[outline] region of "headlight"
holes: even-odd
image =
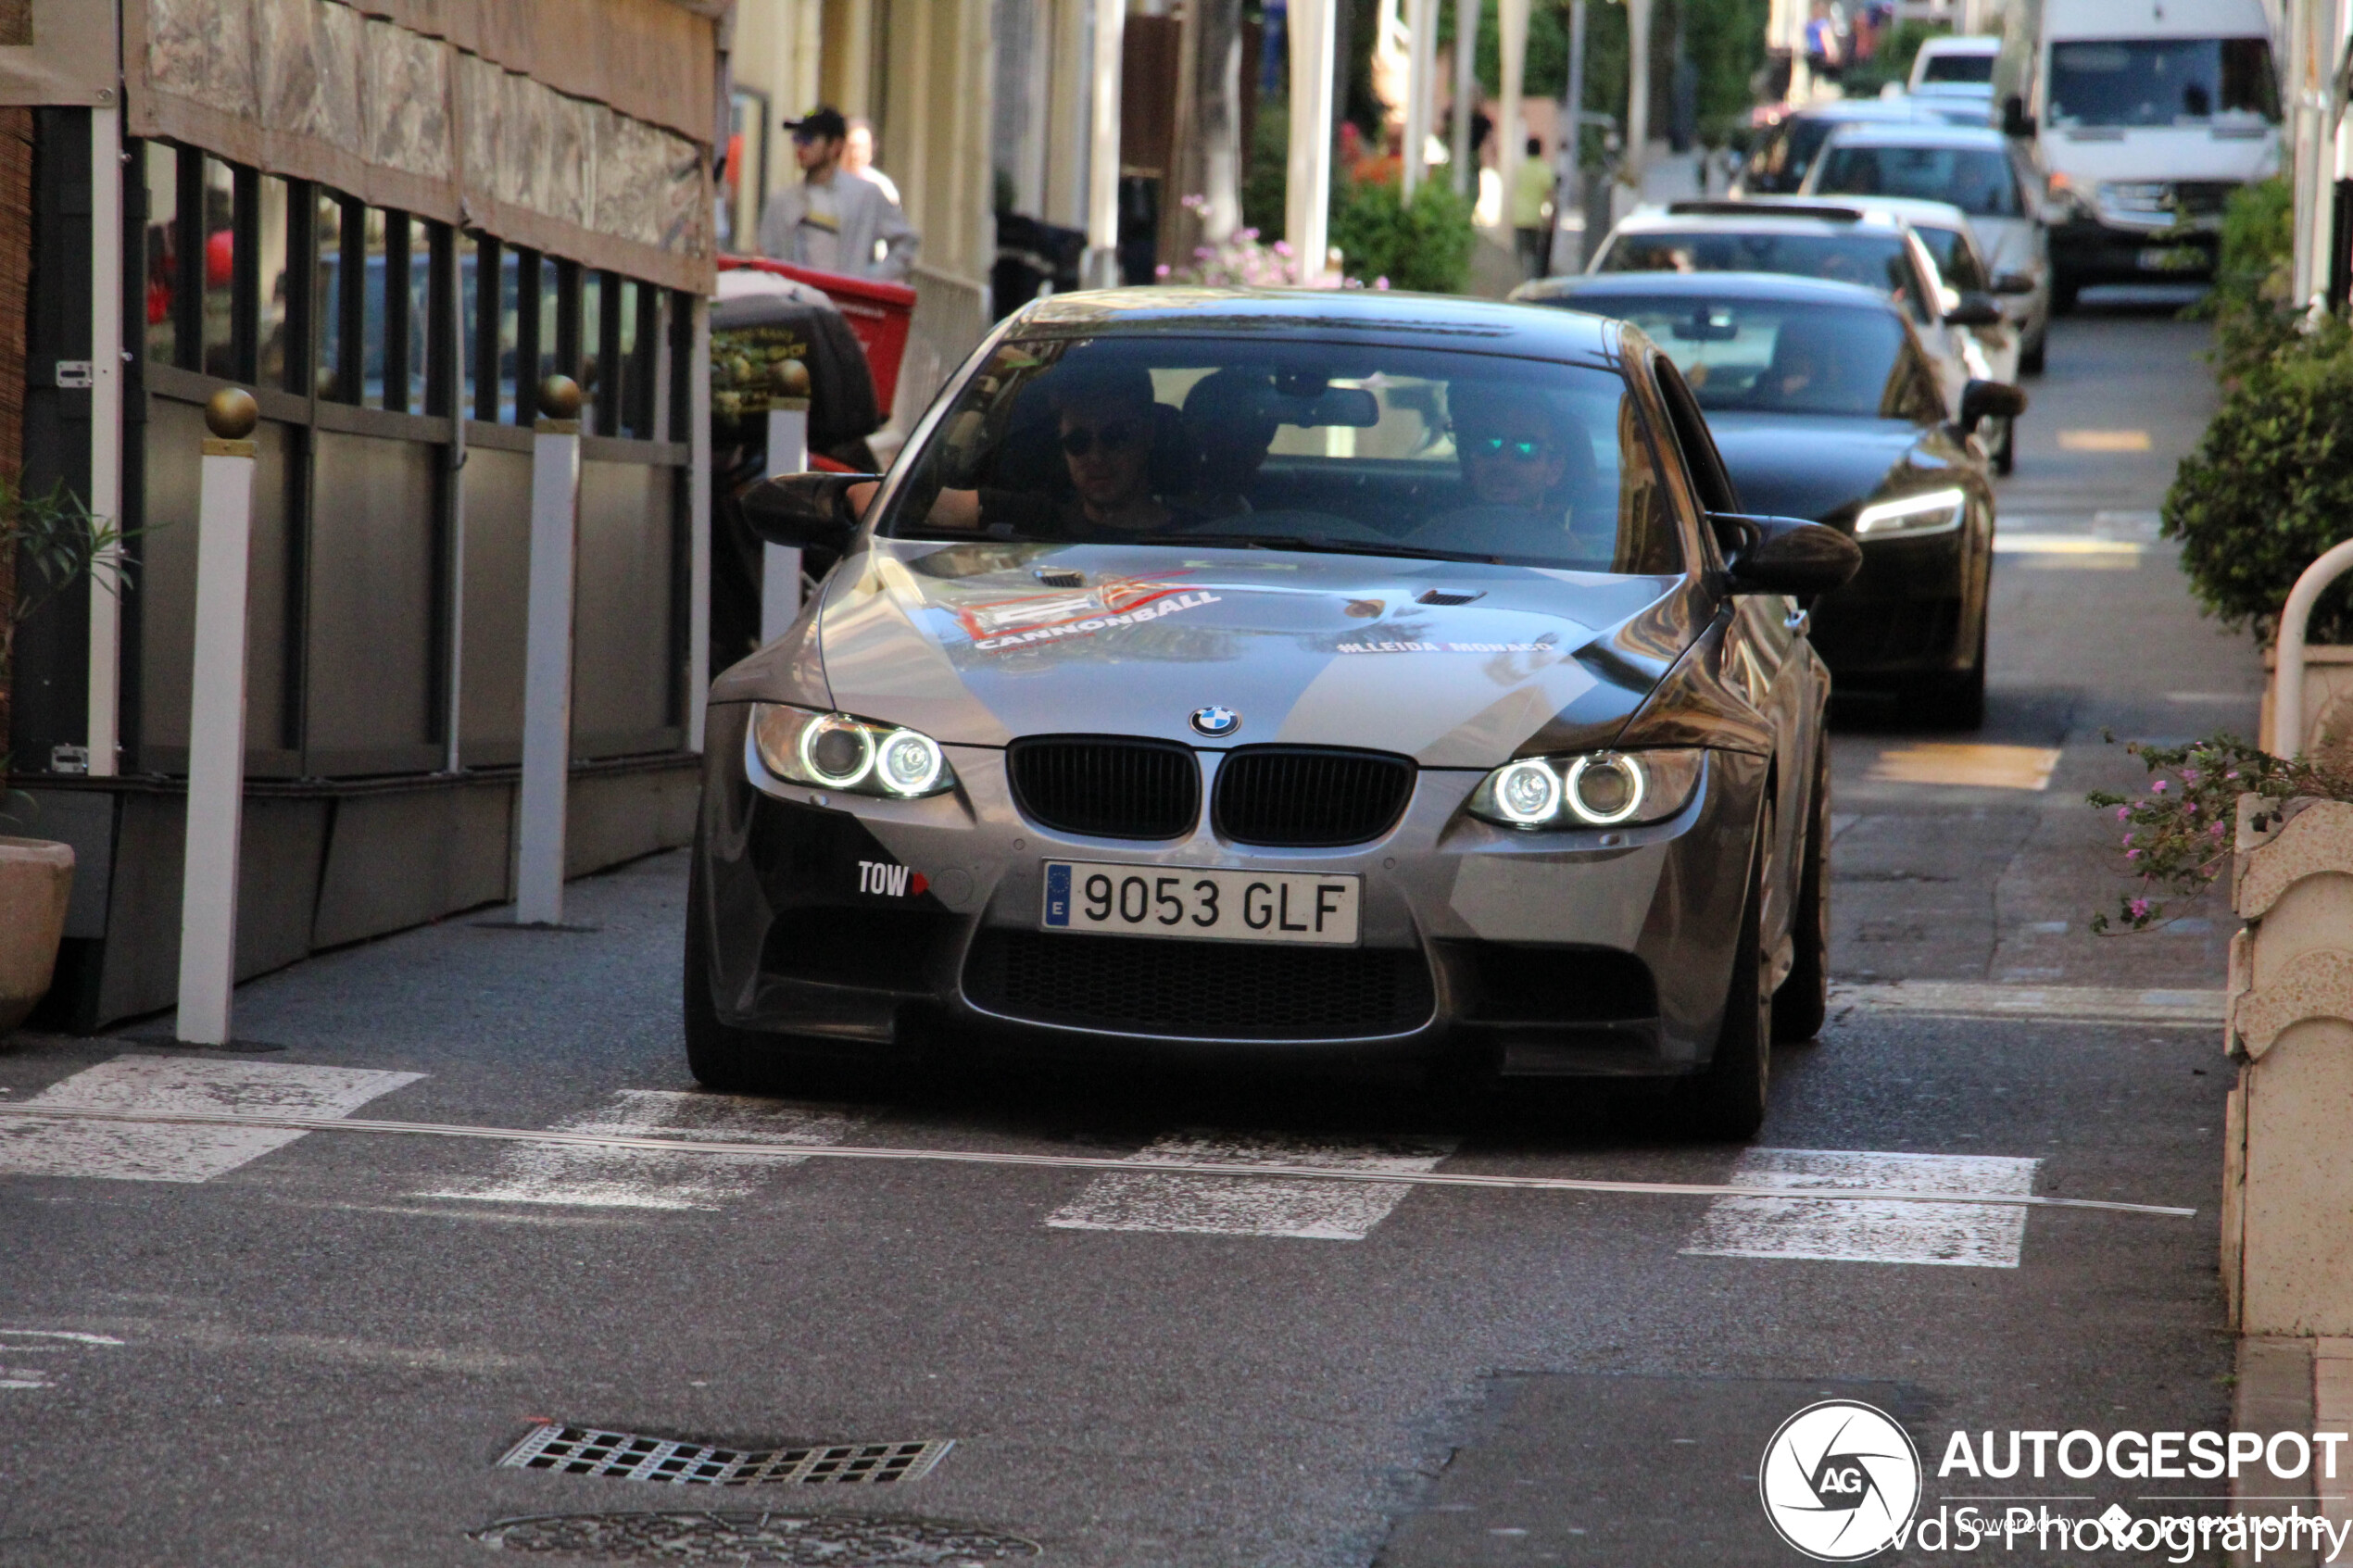
[[[761,764],[774,775],[794,783],[873,796],[912,798],[944,792],[953,785],[953,774],[939,745],[929,736],[909,729],[875,723],[840,713],[817,713],[780,705],[754,704],[751,723],[752,739]]]
[[[1967,513],[1967,493],[1954,488],[1876,503],[1864,508],[1857,513],[1854,532],[1858,540],[1908,537],[1949,532],[1959,528]]]
[[[1629,752],[1599,752],[1552,758],[1520,759],[1491,771],[1474,791],[1467,807],[1472,816],[1522,829],[1596,827],[1640,824],[1666,820],[1684,809],[1701,775],[1705,752],[1697,748]]]

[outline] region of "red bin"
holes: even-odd
[[[720,270],[751,269],[774,273],[816,288],[826,295],[839,309],[865,353],[875,387],[877,405],[887,419],[894,405],[897,380],[901,366],[917,292],[906,284],[821,271],[763,257],[723,255],[716,262]]]

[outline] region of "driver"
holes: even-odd
[[[1134,365],[1076,365],[1061,367],[1043,383],[1055,421],[1053,441],[1070,484],[1070,496],[1055,499],[1007,490],[941,489],[927,515],[926,527],[976,532],[994,524],[1010,524],[1030,537],[1084,538],[1142,534],[1167,526],[1176,516],[1151,490],[1151,471],[1156,403],[1149,372]]]
[[[1547,556],[1612,554],[1617,529],[1614,508],[1605,516],[1581,517],[1577,503],[1595,476],[1590,440],[1575,420],[1532,390],[1457,385],[1450,389],[1449,406],[1457,456],[1472,502],[1430,518],[1409,537],[1417,545],[1477,553]]]

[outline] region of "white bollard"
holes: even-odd
[[[802,552],[797,547],[766,544],[762,550],[762,585],[760,640],[764,646],[782,635],[800,612]],[[808,435],[810,400],[804,396],[782,396],[773,399],[767,414],[766,478],[808,471]]]
[[[580,464],[579,387],[570,377],[547,377],[537,391],[541,416],[535,422],[528,577],[525,691],[519,814],[516,923],[527,926],[561,925],[570,755],[574,583]]]
[[[227,389],[214,395],[205,408],[209,435],[202,444],[197,569],[176,1038],[186,1043],[222,1046],[231,1042],[231,1000],[234,981],[245,712],[245,641],[247,583],[258,405],[245,390]]]

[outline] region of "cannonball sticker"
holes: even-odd
[[[1759,1474],[1760,1496],[1768,1516],[1778,1534],[1800,1553],[1820,1562],[1847,1562],[1869,1558],[1905,1535],[1920,1499],[1922,1468],[1917,1449],[1902,1426],[1877,1408],[1850,1400],[1828,1400],[1807,1407],[1786,1420],[1767,1445]]]

